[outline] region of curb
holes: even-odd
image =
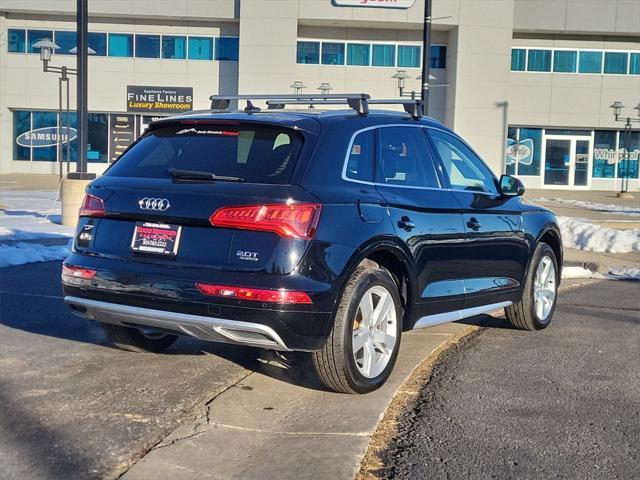
[[[370,439],[366,452],[358,464],[354,480],[370,480],[382,478],[378,475],[384,473],[384,467],[379,454],[388,448],[390,442],[397,434],[397,426],[399,417],[410,409],[424,387],[429,381],[434,368],[444,354],[454,348],[461,346],[487,327],[471,325],[462,331],[447,339],[418,364],[396,391],[383,414]],[[590,285],[599,280],[589,279],[583,279],[575,282],[566,282],[559,287],[559,293]],[[590,262],[570,262],[576,265],[564,264],[568,266],[598,265]],[[491,316],[502,316],[497,313]]]

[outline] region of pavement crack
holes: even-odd
[[[333,436],[356,437],[371,437],[371,432],[322,432],[318,431],[302,432],[293,432],[264,429],[245,427],[220,423],[212,423],[211,426],[215,427],[259,433],[294,436]]]

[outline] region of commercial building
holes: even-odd
[[[630,176],[630,190],[639,189],[640,131],[636,128],[627,138],[609,106],[618,100],[627,107],[622,113],[638,119],[640,98],[640,0],[434,0],[430,64],[432,76],[429,114],[458,131],[497,172],[507,171],[521,177],[527,186],[549,188],[619,189],[621,176]],[[89,169],[99,174],[154,117],[191,108],[208,108],[211,94],[292,92],[290,86],[297,80],[306,86],[305,92],[314,92],[323,81],[330,84],[334,92],[366,92],[375,97],[397,97],[396,71],[403,70],[409,75],[406,91],[420,89],[421,38],[424,3],[420,0],[90,0],[89,44],[94,53],[89,58]],[[47,36],[59,46],[50,64],[75,66],[75,56],[68,53],[75,45],[75,0],[0,0],[0,172],[58,173],[58,160],[66,161],[66,148],[58,149],[58,122],[65,126],[66,114],[58,115],[58,83],[54,74],[44,73],[35,43]],[[71,109],[75,108],[75,78],[71,77]],[[75,141],[71,140],[70,160],[75,160]],[[508,129],[503,128],[506,101]],[[66,129],[61,129],[60,141],[66,142]],[[73,112],[69,118],[72,128],[76,120]]]

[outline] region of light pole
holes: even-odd
[[[57,136],[58,140],[57,149],[59,168],[59,178],[62,179],[62,138],[61,134],[62,112],[62,84],[66,83],[66,105],[65,109],[66,113],[65,131],[66,139],[66,173],[69,173],[70,140],[71,141],[69,118],[69,75],[77,75],[77,70],[65,66],[57,67],[49,64],[56,49],[61,48],[48,38],[45,38],[33,44],[34,48],[40,48],[40,57],[43,67],[43,72],[48,73],[56,73],[60,74],[59,81]]]
[[[623,198],[634,198],[628,191],[629,185],[629,160],[631,144],[631,137],[632,123],[640,123],[640,103],[633,109],[638,111],[638,118],[633,118],[629,116],[625,118],[621,118],[622,111],[625,107],[620,101],[616,101],[609,107],[613,109],[615,122],[625,122],[625,135],[624,174],[621,178],[621,189],[617,196]],[[618,173],[620,169],[620,159],[618,159]]]
[[[297,95],[301,95],[304,88],[306,88],[306,85],[301,81],[296,80],[290,87],[294,90],[294,94]]]

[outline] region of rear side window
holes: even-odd
[[[435,188],[439,186],[434,165],[427,149],[425,138],[420,128],[402,127],[387,127],[379,129],[380,146],[379,151],[379,167],[376,171],[376,183],[411,187],[424,187]]]
[[[497,193],[494,177],[491,171],[474,152],[461,141],[452,135],[436,130],[429,130],[429,133],[435,145],[437,151],[441,159],[452,188],[455,189],[491,193]]]
[[[356,136],[350,150],[345,174],[347,178],[357,180],[371,182],[373,181],[373,167],[374,161],[375,139],[374,130],[369,130],[360,133]]]
[[[235,126],[211,124],[207,125],[183,125],[153,129],[128,151],[105,173],[111,176],[153,178],[171,178],[169,168],[210,173],[219,176],[239,177],[246,182],[254,183],[283,184],[288,183],[301,149],[303,141],[301,135],[292,130],[268,126]]]

